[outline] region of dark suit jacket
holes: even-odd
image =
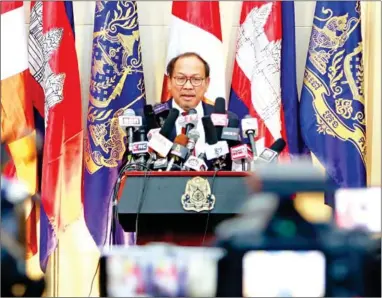
[[[204,102],[202,102],[202,104],[204,112],[204,116],[207,116],[213,113],[214,111],[214,106],[212,105],[207,104]],[[171,134],[171,140],[174,140],[176,136],[176,129],[174,125],[174,128]],[[173,99],[168,100],[169,108],[172,109],[173,103]]]
[[[204,116],[208,116],[212,114],[214,111],[214,106],[206,103],[204,102],[202,102],[202,104],[204,112]],[[230,154],[226,160],[227,167],[226,165],[225,170],[231,170],[232,162],[230,156]],[[235,113],[228,111],[227,114],[228,114],[228,118],[238,118],[238,117]],[[174,127],[170,137],[171,137],[171,140],[174,140],[176,136],[176,128]],[[170,109],[172,109],[173,98],[172,100],[171,98],[168,102]],[[211,163],[208,161],[206,161],[208,167],[210,168]]]
[[[214,106],[206,103],[204,102],[202,102],[202,104],[204,112],[204,116],[208,116],[214,113]],[[238,118],[238,116],[234,113],[230,111],[227,112],[229,120],[231,118]],[[171,135],[172,141],[176,136],[176,131],[175,126]],[[168,101],[169,107],[171,110],[172,108],[173,98]]]

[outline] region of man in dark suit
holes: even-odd
[[[207,62],[200,56],[196,53],[188,52],[180,55],[174,58],[168,63],[167,70],[168,79],[167,82],[167,90],[170,95],[168,102],[170,108],[179,109],[180,115],[188,113],[191,109],[195,109],[199,117],[199,120],[196,128],[200,135],[195,147],[195,155],[197,156],[204,152],[205,140],[205,134],[201,118],[214,113],[214,104],[208,101],[205,97],[206,92],[209,86],[210,80],[210,68]],[[201,234],[191,234],[175,232],[169,232],[161,235],[157,232],[154,236],[151,232],[152,224],[145,227],[149,227],[147,231],[141,230],[138,238],[138,244],[142,245],[152,241],[172,242],[179,245],[192,246],[201,244],[203,238],[203,228],[201,228]],[[180,117],[179,117],[173,130],[172,140],[177,135],[182,134],[182,128],[179,123]],[[209,232],[206,236],[208,240],[212,236]],[[234,113],[228,113],[229,117]]]

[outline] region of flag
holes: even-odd
[[[225,63],[223,51],[222,34],[220,16],[219,1],[190,1],[173,1],[172,6],[172,18],[166,63],[166,67],[170,60],[180,54],[187,52],[194,52],[200,55],[210,66],[210,84],[205,96],[205,101],[213,104],[217,96],[225,98],[226,91],[225,78]],[[162,92],[161,101],[165,102],[170,99],[170,95],[167,90],[167,75],[165,71]]]
[[[293,87],[283,94],[281,90],[282,66],[282,35],[282,2],[244,1],[242,6],[234,66],[229,104],[229,110],[237,114],[241,120],[247,114],[257,118],[258,124],[257,151],[261,152],[262,148],[271,146],[274,141],[282,137],[288,143],[281,156],[289,157],[289,144],[287,136],[282,96],[287,96],[286,100],[296,100]],[[294,84],[293,79],[295,68],[293,58],[289,70],[290,84]],[[294,42],[291,40],[289,51],[293,52]],[[286,39],[294,35],[290,32],[286,32]],[[290,113],[294,113],[292,108]]]
[[[34,195],[37,191],[37,162],[36,139],[36,131],[34,126],[33,105],[27,89],[28,85],[28,63],[27,40],[25,29],[25,18],[23,5],[23,1],[13,1],[9,2],[1,2],[1,100],[1,142],[6,144],[10,159],[9,163],[6,165],[4,174],[9,177],[15,177],[25,183],[31,195]],[[30,258],[38,252],[37,238],[37,211],[35,203],[31,201],[27,201],[26,206],[26,258]]]
[[[281,99],[284,115],[286,141],[289,149],[289,154],[291,158],[303,155],[308,158],[310,158],[310,153],[303,141],[301,133],[301,128],[299,120],[299,112],[300,108],[297,88],[296,53],[295,30],[295,10],[293,1],[281,1],[282,11],[282,31],[281,54]]]
[[[136,1],[96,1],[93,40],[93,46],[89,104],[87,118],[87,137],[85,143],[84,206],[86,224],[93,238],[98,246],[104,246],[110,238],[108,233],[111,220],[111,204],[113,188],[117,179],[119,167],[126,149],[125,142],[125,131],[119,126],[118,117],[127,109],[140,110],[145,104],[145,92],[137,8]],[[121,226],[117,224],[115,234],[113,238],[114,244],[123,244],[124,238]]]
[[[82,185],[83,141],[81,95],[78,66],[73,29],[71,25],[71,18],[67,15],[68,4],[63,1],[37,1],[31,3],[31,8],[29,30],[29,67],[32,78],[31,83],[34,107],[38,113],[35,113],[36,127],[43,126],[44,140],[44,148],[42,156],[41,177],[41,191],[42,205],[40,217],[40,261],[41,269],[45,271],[49,257],[56,247],[59,235],[73,222],[81,217],[82,209]]]
[[[365,158],[366,150],[366,132],[364,105],[362,49],[360,8],[360,1],[325,1],[316,3],[315,13],[305,70],[303,87],[301,97],[301,108],[300,112],[302,133],[305,143],[323,165],[329,177],[340,187],[364,187],[366,183]],[[333,200],[329,195],[326,199],[326,203],[333,206]]]

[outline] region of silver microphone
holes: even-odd
[[[188,132],[187,137],[189,138],[186,146],[190,151],[194,150],[196,143],[200,137],[200,133],[194,128]]]

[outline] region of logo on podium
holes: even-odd
[[[184,210],[189,211],[201,212],[202,211],[209,211],[213,209],[215,204],[216,198],[211,192],[210,186],[208,180],[201,177],[195,177],[188,181],[186,185],[185,192],[181,198],[181,202]]]

